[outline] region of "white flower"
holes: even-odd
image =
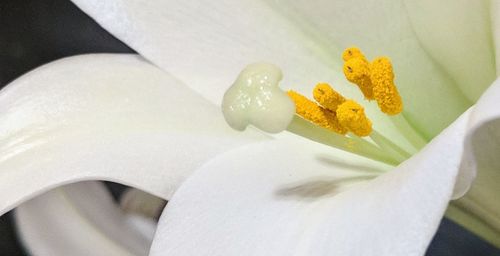
[[[500,88],[499,82],[490,86],[496,77],[494,52],[498,52],[498,1],[314,1],[265,2],[261,1],[77,1],[77,5],[94,18],[105,28],[159,68],[134,55],[92,55],[69,58],[42,67],[15,81],[0,93],[0,155],[1,207],[4,212],[33,196],[54,187],[75,181],[101,179],[115,181],[136,187],[170,200],[156,233],[150,255],[422,255],[432,237],[452,195],[464,194],[478,168],[477,182],[466,197],[452,208],[451,217],[493,241],[500,232],[500,206],[497,202],[500,136],[498,127]],[[405,102],[404,116],[412,126],[393,122],[376,110],[376,105],[366,107],[374,127],[393,142],[414,153],[413,157],[396,167],[328,147],[289,133],[281,133],[274,138],[251,129],[243,133],[234,132],[225,124],[218,106],[226,89],[246,64],[263,60],[275,63],[284,70],[283,84],[305,94],[319,81],[328,81],[351,98],[362,99],[358,90],[344,80],[342,73],[341,50],[353,44],[358,45],[370,56],[385,54],[393,59],[399,89]],[[128,222],[118,213],[101,212],[88,206],[104,201],[101,197],[78,209],[92,224],[74,226],[83,237],[61,234],[56,238],[39,235],[48,228],[62,226],[65,222],[28,231],[23,240],[35,252],[57,255],[110,255],[139,254],[147,252],[147,238],[135,243],[139,230],[115,227]],[[48,215],[29,214],[20,220],[27,228],[43,224],[44,219],[57,219],[57,208],[47,207],[35,199],[24,213],[42,211]],[[416,134],[429,142],[418,154],[412,143]],[[85,188],[72,195],[76,202],[83,200]],[[96,233],[104,234],[107,239],[86,239]],[[56,194],[42,200],[61,201]],[[121,222],[107,224],[115,215]],[[477,219],[485,221],[486,225],[473,225]],[[466,219],[465,214],[479,217]]]

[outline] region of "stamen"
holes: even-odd
[[[394,159],[391,155],[386,153],[379,147],[362,138],[356,136],[352,137],[345,136],[333,133],[314,124],[302,118],[296,116],[287,129],[289,131],[296,134],[317,142],[342,150],[349,152],[368,158],[384,162],[391,165],[398,165],[400,162]]]
[[[332,88],[329,84],[325,83],[320,83],[318,84],[317,84],[313,91],[313,96],[316,101],[323,107],[331,111],[335,112],[340,104],[344,103],[346,99],[339,93]]]
[[[341,125],[358,136],[362,137],[367,136],[371,133],[372,129],[372,125],[370,120],[366,116],[364,112],[364,108],[353,100],[347,100],[336,109],[337,117]]]
[[[412,145],[414,149],[411,153],[412,155],[416,153],[426,145],[428,139],[425,138],[410,125],[404,115],[402,114],[400,115],[391,116],[391,120],[393,124],[397,127],[400,132],[404,133],[407,140]]]
[[[411,157],[411,154],[397,145],[375,130],[370,134],[370,138],[383,150],[389,152],[394,159],[400,162],[402,162]]]
[[[296,113],[305,119],[317,125],[343,135],[347,134],[347,129],[340,125],[335,112],[333,112],[320,106],[314,102],[308,99],[304,96],[294,91],[288,91],[288,96],[295,102],[296,108]]]
[[[370,79],[370,66],[368,62],[364,56],[359,49],[353,47],[348,49],[344,51],[343,58],[345,61],[343,69],[346,79],[351,82],[357,85],[360,89],[364,96],[368,100],[373,100],[372,83]]]
[[[373,88],[373,94],[376,100],[381,111],[385,113],[390,115],[394,115],[398,114],[403,111],[403,106],[401,97],[394,83],[394,75],[392,65],[389,59],[385,57],[379,57],[372,62],[370,66],[371,73],[370,78],[372,82]]]

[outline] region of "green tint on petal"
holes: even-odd
[[[462,226],[466,228],[482,238],[487,241],[500,248],[500,242],[497,238],[500,237],[500,231],[494,228],[486,222],[485,222],[478,216],[476,216],[465,210],[466,206],[461,203],[464,202],[468,199],[463,199],[456,203],[450,204],[446,212],[446,216]]]
[[[295,19],[304,29],[317,31],[314,35],[323,35],[322,41],[327,41],[338,50],[332,52],[330,58],[335,59],[339,58],[338,53],[341,49],[355,44],[364,51],[369,59],[382,55],[388,56],[392,59],[396,75],[396,82],[405,103],[404,115],[412,125],[428,138],[432,138],[453,121],[473,103],[464,95],[454,79],[422,46],[412,28],[419,24],[413,24],[408,17],[405,6],[402,2],[390,1],[313,1],[296,1],[273,1],[272,5],[290,19]],[[439,30],[440,34],[447,32]]]
[[[349,85],[342,72],[341,48],[336,52],[336,47],[323,37],[324,31],[304,31],[301,26],[306,20],[291,20],[292,16],[279,15],[282,8],[274,8],[266,2],[250,0],[219,0],[177,1],[173,5],[171,1],[159,0],[127,0],[72,0],[78,6],[108,31],[153,63],[175,77],[213,103],[221,104],[224,93],[235,80],[239,72],[250,63],[262,61],[273,63],[283,70],[283,79],[279,86],[284,89],[292,89],[311,98],[312,90],[318,82],[327,82],[347,97],[362,101],[362,96],[356,86]],[[402,147],[411,148],[405,140],[404,135],[389,121],[387,116],[379,111],[376,103],[365,102],[366,111],[376,129]]]
[[[500,108],[498,108],[498,100],[500,97],[500,79],[496,80],[478,101],[474,108],[468,123],[469,128],[467,138],[464,149],[464,157],[462,161],[467,168],[478,174],[468,193],[462,198],[453,202],[454,207],[448,212],[449,216],[456,221],[467,228],[500,247],[500,201],[497,199],[500,194],[500,160],[499,156],[500,148]]]
[[[422,47],[431,57],[451,78],[469,100],[475,102],[494,80],[496,76],[493,41],[491,31],[489,6],[488,1],[450,0],[441,1],[426,0],[422,1],[404,1],[410,21]]]
[[[491,1],[491,8],[490,12],[491,16],[491,28],[493,36],[493,40],[496,51],[495,50],[496,56],[496,66],[497,76],[500,75],[500,62],[499,64],[500,58],[500,46],[500,1]]]

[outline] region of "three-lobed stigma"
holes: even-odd
[[[233,84],[226,92],[223,98],[222,107],[222,112],[227,123],[234,129],[239,130],[244,130],[250,123],[265,132],[274,133],[280,132],[286,129],[292,120],[295,113],[295,106],[285,92],[280,89],[278,85],[282,78],[282,72],[277,66],[267,63],[255,63],[249,65],[241,72],[236,80]]]

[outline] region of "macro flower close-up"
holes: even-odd
[[[0,207],[2,215],[12,210],[15,235],[28,255],[457,255],[453,251],[435,250],[433,244],[438,243],[444,221],[451,221],[471,238],[483,242],[489,251],[471,246],[470,255],[496,255],[500,249],[500,128],[500,1],[360,0],[267,1],[73,0],[71,6],[120,43],[123,50],[85,50],[27,68],[26,73],[15,76],[0,92]],[[104,37],[80,37],[95,47]],[[462,242],[450,238],[452,248]],[[82,43],[72,39],[68,45]],[[120,187],[119,196],[112,188]]]

